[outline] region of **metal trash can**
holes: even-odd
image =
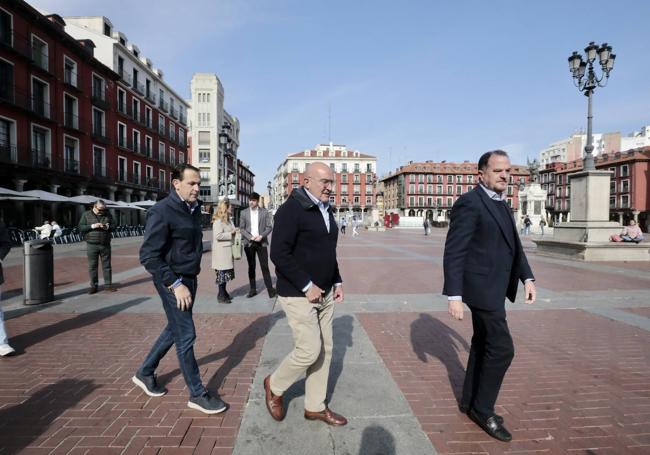
[[[23,285],[24,299],[24,304],[28,305],[45,303],[54,300],[53,285],[53,248],[50,239],[29,241],[24,243],[24,281]]]

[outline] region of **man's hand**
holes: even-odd
[[[260,235],[253,237],[253,241],[260,242],[262,242],[263,238],[261,235]]]
[[[181,284],[172,290],[176,298],[177,306],[181,311],[186,311],[190,309],[192,305],[192,299],[191,294],[188,288],[185,285]]]
[[[94,229],[98,229],[103,227],[102,224],[103,223],[95,223],[91,225],[91,228]]]
[[[525,295],[525,303],[528,304],[532,304],[535,302],[536,298],[536,288],[534,283],[531,279],[530,281],[526,281],[524,285]]]
[[[334,298],[334,301],[338,303],[342,303],[344,299],[343,285],[338,285],[340,286],[334,286],[333,294]]]
[[[323,291],[318,286],[313,283],[312,284],[310,288],[309,288],[305,294],[305,295],[309,302],[314,303],[318,303],[322,301],[322,293]]]
[[[458,320],[462,320],[464,311],[463,304],[462,300],[448,300],[448,312],[454,319]]]

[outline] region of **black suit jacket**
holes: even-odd
[[[457,200],[452,209],[450,226],[446,240],[444,256],[444,283],[443,294],[450,296],[462,296],[464,302],[471,307],[494,311],[504,308],[506,297],[514,303],[519,280],[523,281],[534,278],[515,228],[514,220],[511,214],[507,218],[509,222],[505,224],[504,217],[497,210],[501,210],[480,186],[473,190],[463,195]],[[508,230],[514,234],[509,236]]]

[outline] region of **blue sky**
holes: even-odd
[[[607,88],[597,90],[594,100],[594,132],[631,132],[650,122],[650,27],[650,2],[642,1],[425,1],[200,0],[141,2],[122,0],[34,0],[32,5],[62,15],[105,15],[165,73],[165,78],[183,97],[189,97],[189,82],[194,72],[216,72],[224,85],[226,109],[241,120],[240,156],[256,173],[256,189],[262,193],[285,155],[328,141],[328,110],[331,105],[331,140],[376,156],[380,175],[408,160],[474,160],[487,149],[505,148],[517,163],[525,163],[527,156],[535,158],[543,147],[586,126],[586,100],[573,85],[566,60],[573,50],[581,50],[591,41],[611,44],[618,59]]]

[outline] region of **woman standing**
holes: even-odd
[[[230,221],[230,216],[232,213],[232,207],[228,200],[224,199],[219,204],[217,210],[212,219],[213,223],[212,260],[212,267],[215,271],[216,275],[216,283],[219,289],[218,294],[218,303],[231,303],[232,299],[226,290],[226,283],[234,279],[235,275],[234,270],[234,262],[232,248],[234,236],[238,230]]]

